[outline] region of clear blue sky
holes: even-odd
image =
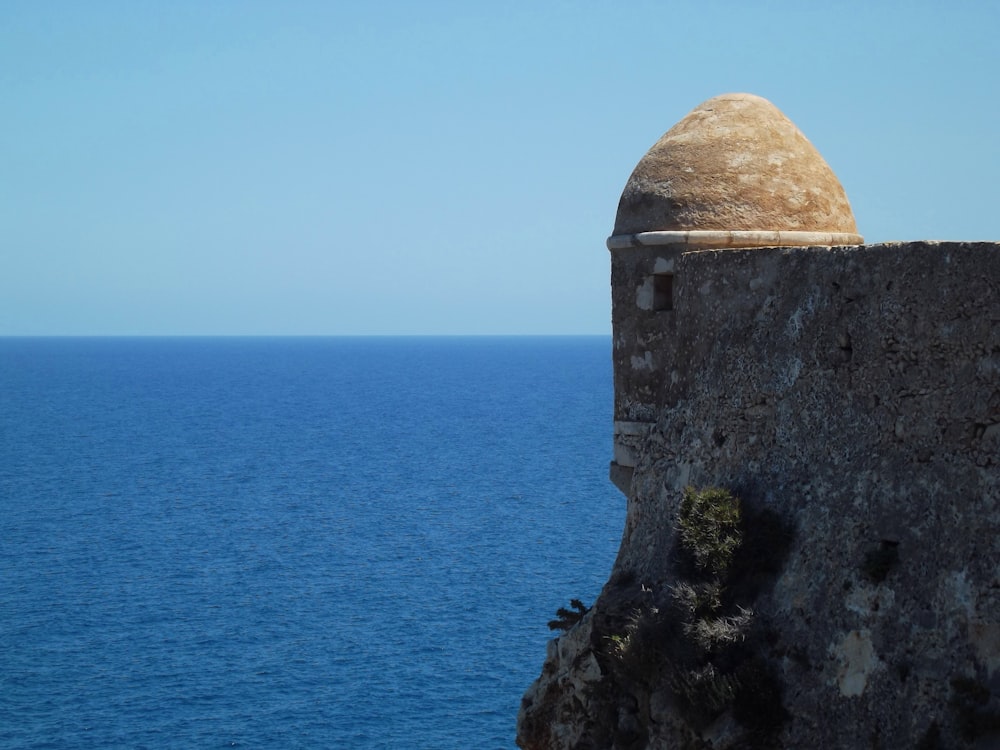
[[[610,332],[609,259],[605,246],[622,188],[636,162],[663,132],[701,101],[720,93],[743,90],[769,98],[802,129],[839,175],[867,241],[907,239],[1000,239],[1000,42],[1000,3],[992,2],[382,2],[48,2],[4,0],[0,10],[0,335],[183,334],[606,334]]]

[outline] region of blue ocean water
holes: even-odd
[[[520,696],[540,671],[553,612],[574,596],[592,602],[610,571],[624,521],[624,500],[605,478],[611,450],[610,338],[543,338],[0,339],[0,748],[512,748]]]

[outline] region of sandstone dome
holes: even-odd
[[[853,244],[862,242],[845,191],[829,166],[800,130],[776,107],[764,98],[748,94],[723,94],[701,104],[663,135],[637,164],[621,196],[614,229],[615,237],[653,232],[670,233],[727,232],[731,234],[768,233],[775,237],[789,233],[828,234],[832,241],[807,244]]]

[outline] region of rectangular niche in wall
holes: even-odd
[[[673,274],[660,273],[653,275],[653,307],[654,311],[671,311],[673,308]]]

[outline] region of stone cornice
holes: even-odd
[[[737,230],[730,231],[710,230],[690,230],[686,231],[661,231],[633,234],[615,235],[608,238],[606,244],[609,250],[664,245],[681,245],[691,248],[710,249],[797,246],[832,246],[859,245],[863,243],[863,237],[857,234],[796,231],[759,231]]]

